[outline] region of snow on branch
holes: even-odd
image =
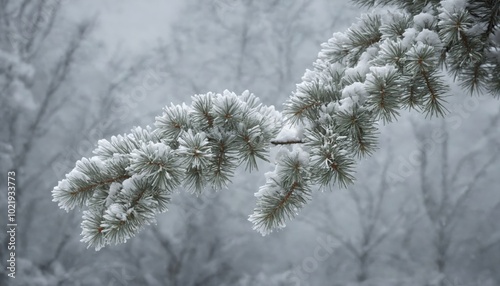
[[[210,93],[192,96],[192,105],[172,105],[164,109],[163,115],[156,117],[156,128],[134,129],[131,133],[99,141],[93,158],[80,160],[74,169],[53,189],[53,197],[62,209],[85,208],[82,225],[84,241],[97,249],[107,244],[124,242],[139,231],[143,225],[153,222],[155,213],[164,211],[174,189],[181,185],[198,195],[206,186],[219,189],[228,185],[237,166],[244,164],[249,171],[257,168],[257,159],[268,160],[270,146],[275,145],[281,150],[275,161],[275,171],[267,174],[266,184],[256,193],[257,205],[249,219],[261,234],[268,234],[274,229],[284,227],[286,220],[293,218],[310,197],[313,187],[346,187],[354,181],[354,167],[357,159],[373,153],[376,149],[379,121],[388,122],[398,119],[401,108],[413,109],[431,116],[445,116],[448,87],[443,79],[445,71],[471,92],[484,92],[500,96],[500,53],[498,35],[498,5],[493,1],[389,1],[356,0],[359,4],[367,6],[394,5],[399,8],[364,15],[344,33],[336,33],[324,44],[312,69],[306,71],[296,89],[284,104],[282,113],[260,103],[257,97],[246,91],[240,96],[225,90],[222,94]]]

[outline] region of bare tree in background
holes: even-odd
[[[500,113],[497,113],[483,131],[481,139],[476,141],[474,145],[463,153],[456,161],[452,161],[448,129],[445,120],[442,121],[441,138],[436,142],[429,143],[439,147],[439,172],[436,171],[430,152],[428,137],[423,129],[415,127],[415,134],[421,151],[419,172],[420,190],[424,212],[430,223],[433,233],[434,261],[435,269],[442,279],[439,285],[446,286],[445,278],[451,265],[453,256],[460,241],[458,231],[461,227],[466,210],[468,201],[474,193],[479,191],[481,181],[494,164],[498,161],[500,153],[500,141],[490,131],[499,125]]]
[[[1,29],[7,31],[2,40],[2,53],[6,54],[4,64],[5,73],[2,80],[2,89],[7,96],[1,98],[2,118],[7,124],[1,128],[2,133],[6,135],[3,144],[8,146],[11,164],[10,169],[22,173],[29,155],[38,139],[46,134],[48,128],[48,124],[56,113],[66,102],[68,98],[57,93],[66,82],[74,64],[75,56],[82,43],[87,37],[92,27],[92,22],[87,21],[78,25],[59,58],[52,67],[46,69],[48,77],[45,85],[36,85],[35,73],[42,72],[35,67],[37,58],[42,56],[41,49],[53,26],[59,6],[59,2],[39,1],[35,2],[29,1],[15,2],[3,0],[1,17],[3,25]],[[30,70],[29,76],[18,71]],[[11,62],[7,62],[10,58]]]
[[[295,82],[299,80],[301,75],[296,72],[300,67],[301,60],[309,60],[301,58],[304,48],[307,43],[313,43],[315,39],[314,26],[306,17],[307,13],[313,9],[311,1],[282,1],[278,0],[269,2],[270,7],[265,9],[271,11],[268,16],[271,44],[269,51],[273,56],[270,62],[273,67],[272,73],[275,74],[270,85],[274,87],[273,94],[279,95],[279,98],[284,98],[289,94],[285,91],[292,89]],[[275,105],[280,101],[276,100]]]
[[[127,63],[117,56],[105,65],[110,81],[90,87],[91,91],[86,95],[77,91],[82,88],[81,81],[73,76],[79,74],[85,53],[96,53],[88,48],[89,37],[95,25],[95,19],[84,20],[76,24],[70,24],[58,14],[63,7],[60,0],[34,1],[13,1],[1,0],[0,5],[0,100],[0,149],[0,171],[16,171],[16,200],[18,231],[23,234],[18,237],[17,259],[26,265],[17,271],[26,271],[20,280],[27,282],[36,277],[43,276],[56,285],[74,275],[83,277],[83,271],[70,271],[56,273],[61,261],[66,259],[68,247],[76,239],[69,239],[69,233],[75,233],[75,224],[70,216],[57,225],[47,224],[47,218],[55,214],[46,211],[51,205],[49,191],[56,178],[72,168],[75,160],[90,154],[91,149],[80,148],[88,135],[97,132],[92,139],[91,148],[97,139],[108,136],[117,130],[117,125],[126,124],[111,120],[117,103],[126,86],[140,75],[142,58],[135,63]],[[39,240],[44,236],[41,232],[57,234],[41,249]],[[4,267],[0,272],[0,284],[5,285],[6,272]],[[2,245],[6,245],[8,237],[1,233]],[[43,218],[36,214],[45,209]],[[4,260],[5,252],[1,250],[1,259]],[[87,59],[86,63],[90,65],[94,59]],[[99,69],[91,68],[94,74]]]
[[[371,172],[370,177],[359,181],[354,188],[344,191],[335,191],[347,195],[334,197],[331,201],[324,200],[319,211],[314,216],[307,216],[306,220],[313,225],[315,229],[333,237],[339,244],[342,250],[351,256],[355,267],[355,280],[359,283],[369,280],[372,276],[370,272],[370,266],[379,258],[386,256],[380,248],[382,244],[390,239],[398,228],[410,221],[407,203],[396,196],[392,186],[388,183],[388,168],[391,162],[390,156],[387,156],[382,164],[374,164],[368,168]],[[344,219],[337,221],[336,218],[343,212]],[[346,211],[345,206],[349,210],[349,206],[353,207],[352,211]],[[337,270],[343,266],[337,265]]]
[[[57,93],[65,81],[73,65],[75,54],[91,29],[91,22],[81,23],[76,29],[58,61],[48,69],[51,75],[43,86],[37,85],[35,80],[36,74],[36,59],[41,56],[41,51],[44,44],[53,27],[60,4],[56,1],[1,1],[0,24],[0,67],[2,71],[0,78],[0,88],[2,96],[0,100],[0,107],[1,121],[5,123],[0,128],[2,139],[0,143],[3,147],[0,151],[6,165],[2,164],[2,169],[14,171],[17,176],[23,175],[23,180],[17,182],[17,197],[18,221],[20,217],[20,208],[26,196],[23,190],[26,182],[30,182],[32,174],[26,165],[29,157],[36,144],[37,140],[45,135],[55,112],[64,104],[64,97],[59,97]],[[6,277],[3,267],[1,278]]]
[[[237,256],[238,246],[232,243],[228,238],[235,236],[238,230],[227,227],[231,219],[243,220],[244,214],[233,210],[230,205],[223,201],[222,195],[213,193],[208,197],[201,195],[195,203],[191,198],[177,197],[176,204],[181,205],[184,210],[168,231],[163,231],[157,227],[152,228],[148,233],[151,244],[147,251],[152,251],[150,259],[154,259],[158,265],[165,265],[165,269],[154,277],[158,283],[175,286],[186,286],[219,285],[225,282],[231,285],[236,279],[238,275],[232,265],[232,259]]]
[[[168,71],[170,78],[174,84],[170,85],[173,94],[183,94],[187,95],[203,93],[210,90],[219,91],[226,89],[238,91],[249,90],[268,102],[275,104],[281,103],[303,73],[303,68],[309,65],[313,58],[303,58],[302,55],[315,55],[317,47],[311,39],[319,28],[305,16],[307,11],[311,11],[313,4],[308,1],[286,1],[282,0],[264,1],[245,1],[185,1],[183,12],[184,17],[172,26],[171,43],[159,45],[158,50],[163,56],[162,60],[170,67]]]

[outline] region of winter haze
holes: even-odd
[[[215,192],[208,187],[199,197],[178,187],[166,212],[157,216],[157,224],[149,225],[125,243],[107,246],[98,251],[81,241],[82,210],[63,211],[52,199],[52,191],[82,157],[91,157],[98,140],[129,132],[135,126],[152,126],[165,105],[191,103],[193,95],[228,90],[240,94],[248,90],[279,111],[317,57],[323,43],[335,32],[345,31],[365,10],[346,0],[244,0],[64,1],[60,0],[30,1],[0,0],[0,152],[1,270],[0,285],[85,285],[256,286],[302,285],[321,286],[500,286],[500,101],[490,96],[471,95],[447,77],[451,92],[446,104],[448,115],[442,119],[403,109],[397,122],[385,124],[381,121],[378,148],[371,157],[362,158],[356,168],[356,181],[347,188],[313,189],[311,200],[285,228],[264,236],[252,229],[248,216],[253,212],[256,199],[254,195],[265,182],[265,173],[273,169],[273,156],[289,146],[272,147],[270,162],[258,161],[258,170],[249,171],[239,167],[227,188]],[[7,277],[9,264],[8,187],[10,172],[15,172],[15,219],[17,223],[15,241],[15,278]]]

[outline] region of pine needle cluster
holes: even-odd
[[[302,138],[293,138],[292,142],[300,142],[302,146],[294,148],[293,155],[278,157],[277,170],[295,157],[294,165],[302,170],[300,180],[284,185],[279,170],[268,176],[268,183],[258,193],[258,207],[250,218],[258,230],[265,234],[284,224],[283,219],[293,217],[310,196],[310,188],[328,186],[345,187],[354,180],[354,167],[357,158],[373,153],[376,148],[379,122],[387,123],[397,119],[402,109],[416,110],[430,116],[443,116],[447,112],[445,98],[449,96],[445,77],[447,73],[472,93],[488,93],[499,96],[500,72],[500,37],[498,32],[500,17],[500,1],[436,1],[356,0],[358,5],[374,8],[384,6],[383,10],[364,15],[344,33],[336,33],[323,45],[313,70],[307,70],[296,90],[285,103],[283,113],[286,122],[304,131]],[[275,187],[288,187],[278,192]],[[275,142],[285,144],[286,140],[281,139]]]
[[[226,91],[222,94],[211,93],[193,96],[191,105],[172,105],[164,109],[163,115],[156,118],[155,128],[134,128],[130,134],[114,136],[109,140],[100,140],[94,152],[95,156],[89,159],[84,158],[76,163],[76,167],[53,189],[53,197],[60,207],[68,211],[76,207],[84,208],[82,227],[82,241],[98,250],[108,244],[125,242],[139,232],[143,226],[155,222],[155,214],[166,211],[173,192],[180,187],[199,195],[203,189],[210,187],[217,190],[227,186],[234,171],[240,164],[244,164],[249,171],[257,167],[257,158],[267,160],[271,139],[275,138],[281,126],[281,116],[274,108],[262,105],[256,97],[247,91],[239,95]]]

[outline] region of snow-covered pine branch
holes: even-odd
[[[448,89],[444,79],[447,72],[471,92],[489,93],[498,96],[500,92],[500,59],[499,42],[500,1],[481,1],[451,0],[439,1],[355,0],[358,4],[366,6],[388,6],[382,11],[364,15],[344,33],[336,33],[323,46],[312,70],[307,70],[296,90],[285,103],[282,114],[259,103],[256,97],[247,92],[238,97],[233,93],[195,95],[191,105],[167,106],[163,115],[156,118],[156,129],[135,129],[129,134],[99,141],[95,157],[77,162],[76,168],[54,189],[53,196],[61,208],[87,207],[82,225],[84,241],[98,249],[111,242],[124,242],[144,225],[154,221],[154,213],[165,211],[172,191],[181,185],[196,193],[209,186],[219,189],[227,185],[236,167],[244,162],[249,171],[257,167],[256,158],[267,160],[269,145],[279,145],[275,171],[267,174],[266,184],[256,193],[257,205],[249,219],[263,235],[284,226],[286,220],[292,218],[309,199],[314,187],[345,187],[354,180],[353,170],[357,158],[371,154],[376,148],[379,121],[388,122],[397,119],[401,108],[413,109],[431,116],[446,114],[445,99]],[[287,124],[278,137],[283,121]]]
[[[379,121],[388,122],[397,119],[401,108],[413,109],[431,116],[440,116],[446,114],[445,99],[448,90],[444,78],[447,72],[461,83],[464,89],[498,96],[500,80],[500,58],[498,30],[500,15],[500,2],[496,1],[364,1],[354,1],[365,6],[388,6],[382,11],[364,15],[344,33],[335,33],[329,41],[323,44],[313,70],[307,70],[296,90],[284,105],[283,114],[287,123],[302,131],[303,136],[286,136],[294,132],[286,131],[284,137],[271,141],[276,145],[299,144],[309,156],[308,166],[304,171],[307,176],[305,189],[310,189],[312,185],[345,187],[354,180],[353,168],[357,157],[371,154],[376,148]],[[262,206],[267,204],[270,210],[270,200],[262,190],[257,193],[258,205],[251,219],[262,234],[270,231],[264,227],[275,227],[283,225],[281,215],[273,225],[265,221],[272,216],[263,214]],[[287,199],[297,192],[289,186],[289,192],[284,195],[276,191],[274,199],[280,198]],[[280,181],[267,179],[269,189],[275,188]],[[296,213],[296,209],[284,213],[289,217]],[[280,209],[275,202],[275,212],[279,213]],[[285,205],[283,201],[277,200],[280,207]],[[295,207],[303,205],[291,203]]]
[[[76,163],[76,167],[53,189],[53,197],[60,207],[69,210],[76,207],[87,208],[84,212],[82,226],[83,241],[98,249],[110,243],[120,243],[135,235],[144,225],[154,222],[155,214],[166,211],[172,192],[181,186],[199,194],[203,188],[211,187],[219,189],[227,185],[235,168],[242,163],[249,169],[256,168],[256,158],[267,160],[270,139],[276,138],[281,126],[281,116],[274,108],[262,105],[257,98],[247,91],[239,95],[226,91],[222,94],[211,93],[194,96],[190,106],[184,104],[165,108],[163,115],[156,118],[156,129],[135,127],[130,134],[115,136],[109,140],[100,140],[92,158],[84,158]]]

